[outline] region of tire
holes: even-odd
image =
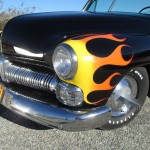
[[[112,115],[110,119],[105,125],[101,127],[101,129],[108,130],[119,128],[127,124],[134,119],[141,109],[146,99],[147,93],[148,95],[149,83],[149,79],[148,74],[145,68],[143,67],[140,67],[132,69],[128,74],[125,75],[125,76],[118,84],[115,89],[108,101],[106,105],[112,108]]]

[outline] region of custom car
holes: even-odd
[[[2,45],[0,59],[0,100],[1,104],[12,111],[21,115],[31,120],[49,127],[67,131],[81,131],[93,129],[100,129],[107,130],[119,128],[128,123],[135,118],[144,104],[146,97],[150,94],[149,89],[150,59],[150,17],[149,13],[150,5],[150,1],[136,0],[131,1],[115,0],[104,1],[98,0],[89,0],[81,12],[56,12],[40,13],[24,15],[14,18],[7,23],[2,33]]]

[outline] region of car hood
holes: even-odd
[[[44,13],[25,15],[17,17],[9,21],[5,27],[3,32],[2,39],[2,50],[3,54],[6,54],[18,56],[22,56],[20,52],[19,54],[14,50],[14,46],[20,48],[24,49],[29,52],[33,54],[45,54],[43,55],[51,57],[54,50],[57,45],[61,42],[69,38],[80,34],[93,33],[128,33],[145,34],[150,33],[150,20],[149,16],[135,15],[128,14],[110,13],[99,13],[99,14],[87,12],[54,12],[52,13]],[[35,58],[38,59],[45,59],[43,58]],[[33,55],[28,57],[34,57]],[[29,56],[24,56],[27,57]]]

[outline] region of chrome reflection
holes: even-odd
[[[38,58],[42,58],[43,57],[43,53],[40,53],[38,54],[30,52],[27,50],[17,47],[14,46],[14,49],[16,53],[24,56],[34,57]]]
[[[53,75],[41,73],[34,71],[31,70],[26,68],[20,67],[13,65],[7,60],[5,59],[0,55],[0,76],[4,82],[13,82],[18,84],[27,86],[33,88],[38,89],[49,90],[54,91],[58,82],[57,78]]]
[[[139,109],[141,106],[137,99],[136,98],[138,91],[138,86],[136,81],[135,78],[129,75],[126,75],[119,83],[116,87],[108,101],[107,106],[111,107],[112,111],[112,117],[120,117],[126,114],[132,109]]]
[[[45,90],[50,92],[51,91],[56,93],[56,96],[60,102],[66,105],[70,106],[74,106],[81,105],[84,99],[83,98],[83,93],[81,89],[73,85],[68,84],[63,82],[58,79],[55,75],[42,73],[30,70],[30,69],[13,65],[9,61],[5,59],[0,55],[0,76],[4,82],[11,83],[15,83],[36,89]],[[64,92],[62,94],[62,90],[63,88]]]
[[[49,127],[55,128],[67,131],[81,131],[88,130],[100,127],[105,124],[110,119],[111,115],[111,110],[108,106],[101,107],[94,109],[78,111],[71,110],[60,107],[50,105],[46,103],[41,102],[41,101],[29,98],[18,94],[9,90],[10,89],[5,88],[5,93],[2,101],[2,105],[14,112],[15,112],[31,120]]]

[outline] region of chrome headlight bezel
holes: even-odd
[[[78,62],[76,54],[72,47],[64,43],[62,44],[59,45],[59,47],[58,45],[54,51],[52,58],[53,67],[56,73],[60,78],[64,79],[68,79],[68,80],[73,78],[75,75],[77,71],[78,66]],[[57,71],[58,64],[56,68],[56,64],[55,59],[59,51],[66,51],[64,52],[68,53],[68,57],[70,58],[70,65],[69,70],[66,74],[64,77],[58,70]]]

